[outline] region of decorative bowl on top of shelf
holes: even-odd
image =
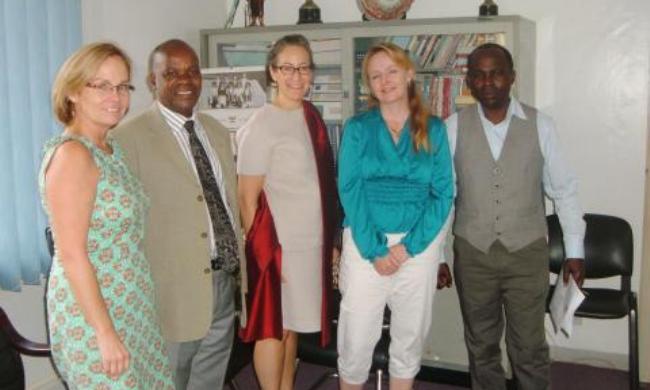
[[[363,13],[364,20],[381,20],[404,19],[407,11],[410,7],[414,0],[358,0],[359,5]]]

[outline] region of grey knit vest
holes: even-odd
[[[537,112],[534,108],[522,105],[528,120],[513,116],[498,160],[494,160],[479,117],[478,106],[474,105],[459,112],[456,150],[454,159],[457,181],[456,216],[454,227],[454,234],[463,238],[480,250],[487,253],[491,245],[498,240],[511,252],[522,248],[533,241],[547,235],[546,226],[543,187],[543,156],[541,152],[537,127]]]

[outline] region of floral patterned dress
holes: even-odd
[[[101,369],[101,358],[93,328],[86,322],[64,272],[59,253],[55,250],[46,293],[49,333],[53,360],[61,375],[71,389],[174,389],[165,349],[157,318],[154,296],[154,287],[149,267],[141,248],[144,231],[144,219],[148,201],[139,182],[128,169],[118,144],[109,139],[114,153],[107,154],[85,138],[67,135],[53,137],[45,146],[44,156],[39,177],[39,186],[45,210],[49,214],[44,195],[44,174],[56,149],[65,142],[76,140],[89,148],[100,173],[87,241],[88,257],[95,270],[99,287],[115,329],[130,354],[129,369],[116,379],[109,378]]]

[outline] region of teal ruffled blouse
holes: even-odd
[[[345,212],[344,227],[349,227],[354,241],[363,257],[372,262],[388,253],[386,233],[406,233],[401,242],[412,257],[424,251],[439,233],[449,214],[454,198],[452,164],[445,125],[439,118],[431,116],[428,127],[429,131],[430,151],[415,152],[413,145],[409,125],[406,124],[397,143],[393,142],[387,126],[377,107],[351,118],[345,123],[338,162],[338,184],[341,201]]]

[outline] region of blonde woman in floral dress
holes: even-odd
[[[42,198],[54,233],[55,253],[47,289],[47,305],[49,332],[54,363],[70,389],[174,389],[156,314],[153,286],[148,264],[140,248],[144,232],[143,224],[147,201],[140,184],[129,171],[123,159],[120,147],[108,136],[108,132],[122,119],[128,108],[130,96],[130,60],[120,49],[108,42],[86,45],[69,58],[60,70],[55,81],[52,98],[55,114],[65,127],[63,134],[55,137],[46,144],[39,182]]]

